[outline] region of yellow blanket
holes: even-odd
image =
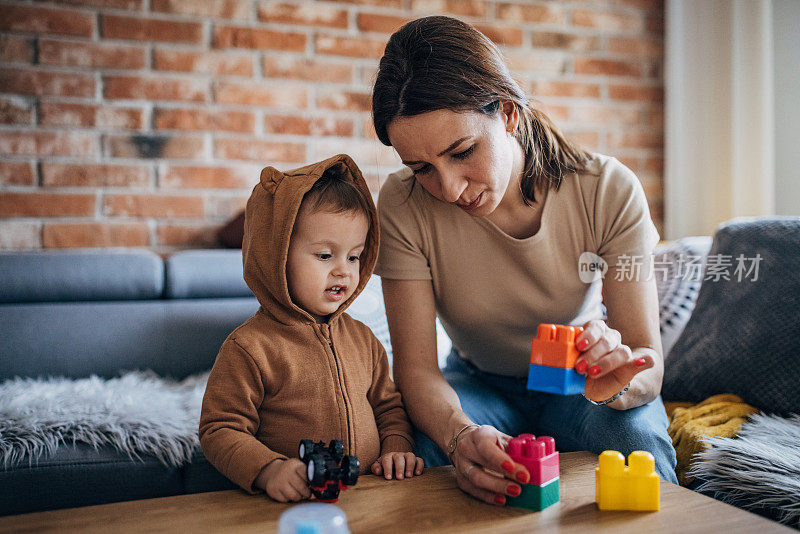
[[[758,413],[757,409],[745,403],[737,396],[729,393],[713,396],[698,404],[682,402],[664,403],[670,422],[668,430],[677,453],[677,474],[680,484],[685,486],[693,480],[687,474],[694,455],[709,448],[702,440],[706,437],[734,437],[739,431],[742,425],[751,414]]]

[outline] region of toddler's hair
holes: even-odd
[[[308,207],[313,211],[324,211],[333,213],[354,212],[363,214],[371,222],[371,211],[367,200],[359,188],[348,178],[349,172],[343,164],[339,164],[327,169],[304,196],[302,204],[308,203]]]

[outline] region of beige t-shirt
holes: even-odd
[[[381,228],[380,252],[375,272],[386,279],[432,280],[437,313],[445,330],[462,356],[484,371],[509,376],[526,376],[530,359],[531,343],[539,323],[582,325],[589,320],[603,318],[601,279],[586,284],[579,275],[579,259],[584,252],[596,253],[611,266],[643,264],[643,276],[647,274],[646,261],[660,237],[651,220],[643,189],[634,173],[614,158],[595,154],[589,165],[591,173],[565,176],[558,191],[551,189],[544,204],[540,230],[530,238],[518,239],[509,236],[488,220],[469,215],[456,206],[437,200],[417,184],[409,197],[412,182],[410,169],[406,168],[390,175],[380,191],[378,206]],[[623,276],[632,276],[634,268],[622,268]]]

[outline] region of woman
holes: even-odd
[[[418,433],[418,452],[428,466],[453,462],[460,488],[481,500],[503,506],[506,495],[517,496],[530,475],[505,452],[508,437],[528,433],[554,436],[559,451],[647,450],[654,455],[659,476],[675,483],[675,458],[659,393],[663,372],[656,289],[646,261],[658,239],[641,186],[633,173],[611,157],[587,153],[566,140],[544,114],[534,108],[511,77],[498,49],[473,27],[449,17],[428,17],[408,23],[389,38],[373,90],[373,122],[380,141],[394,148],[408,168],[389,176],[378,197],[383,237],[376,272],[381,275],[394,355],[394,376]],[[574,368],[587,376],[584,396],[562,396],[526,391],[530,344],[540,322],[585,326],[576,343],[581,354]],[[437,363],[435,325],[437,313],[455,346],[442,373]],[[603,279],[587,280],[579,270],[579,262],[599,256],[609,267]]]

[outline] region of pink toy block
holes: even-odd
[[[528,483],[540,486],[554,479],[559,477],[559,455],[555,448],[555,443],[553,438],[549,436],[541,436],[537,438],[531,434],[522,434],[516,438],[512,438],[508,445],[508,453],[514,461],[525,466],[531,477]]]

